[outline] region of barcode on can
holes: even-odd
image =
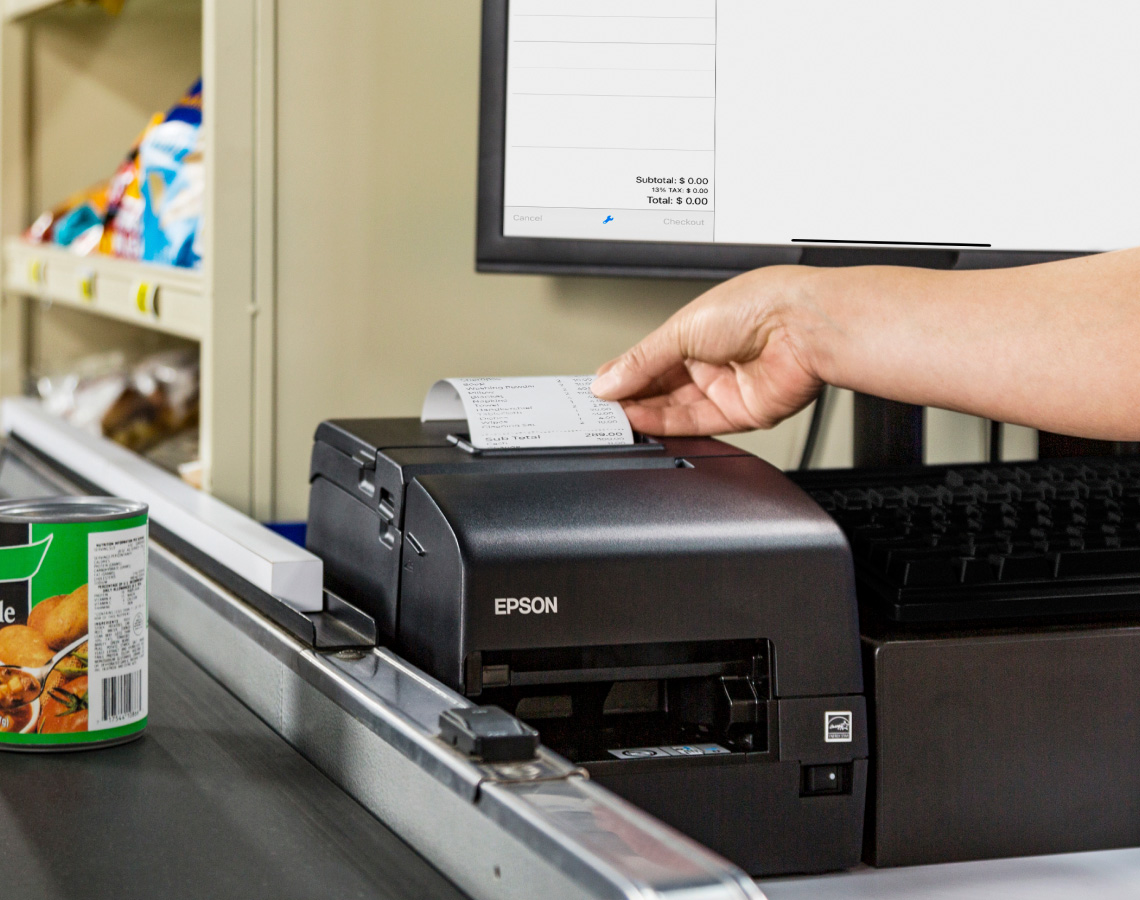
[[[142,672],[140,671],[104,678],[102,682],[102,720],[107,721],[137,715],[141,709],[142,695]]]

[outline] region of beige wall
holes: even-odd
[[[697,282],[481,275],[474,273],[474,243],[480,4],[475,0],[437,0],[313,3],[308,0],[281,0],[278,15],[278,209],[277,516],[302,517],[306,508],[308,460],[313,429],[323,417],[416,415],[425,390],[440,376],[587,373],[628,346],[707,286]],[[803,437],[803,420],[746,440],[750,447],[780,465],[787,465]]]

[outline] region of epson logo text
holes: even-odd
[[[516,612],[523,615],[536,614],[556,614],[558,610],[558,597],[545,597],[535,596],[537,597],[507,598],[496,598],[494,602],[495,615],[510,615]]]

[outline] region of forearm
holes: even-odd
[[[946,408],[1064,433],[1115,440],[1140,440],[1140,249],[1056,263],[1005,270],[949,272],[886,267],[810,271],[801,282],[801,300],[789,310],[790,324],[809,366],[826,382],[891,399]]]

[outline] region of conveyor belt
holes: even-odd
[[[422,858],[317,769],[157,631],[151,629],[150,724],[143,739],[123,746],[63,754],[6,754],[0,757],[0,840],[4,862],[0,875],[0,897],[129,900],[225,898],[456,898],[464,896]]]

